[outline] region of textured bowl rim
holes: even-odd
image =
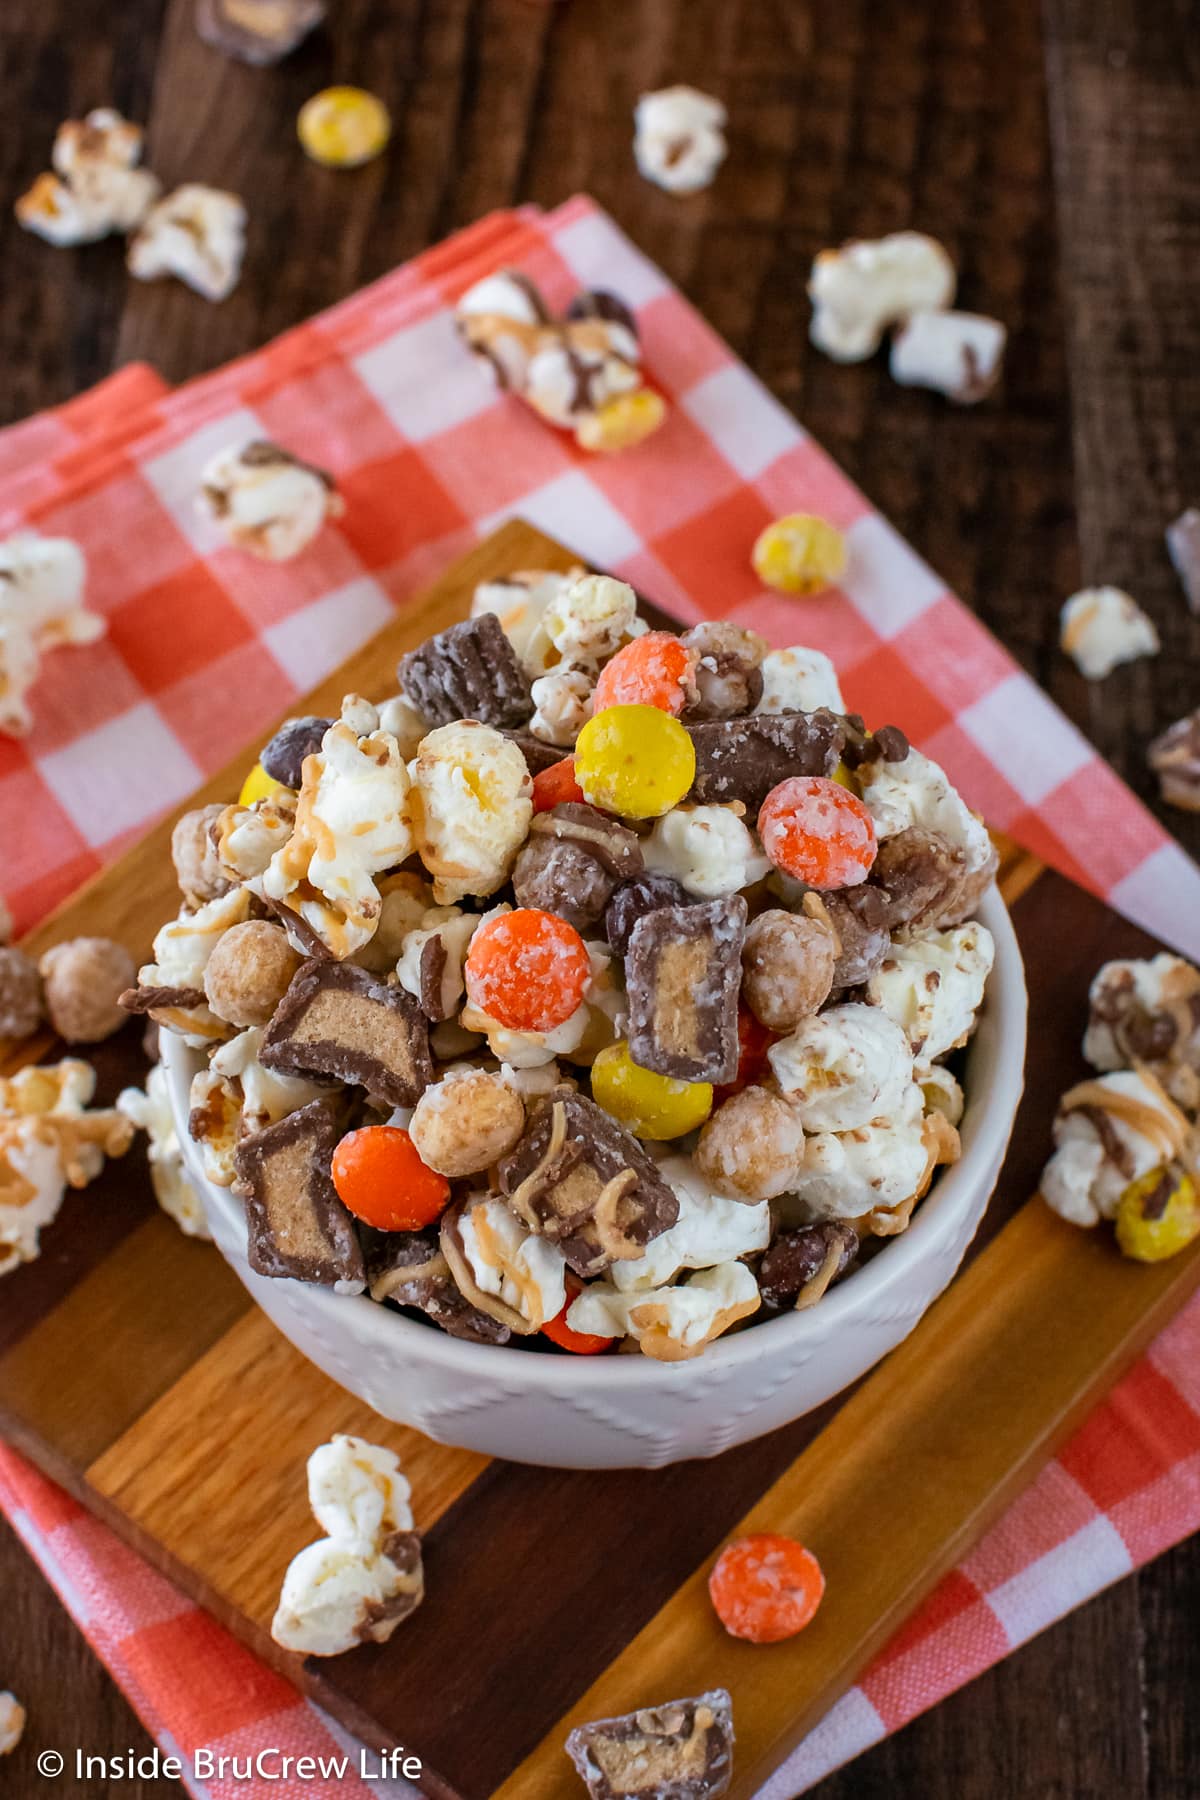
[[[977,917],[994,935],[996,954],[979,1023],[968,1050],[967,1105],[962,1123],[962,1157],[942,1173],[908,1228],[810,1310],[786,1313],[717,1340],[698,1357],[670,1363],[632,1354],[583,1357],[531,1355],[514,1346],[478,1345],[458,1339],[360,1295],[343,1297],[315,1284],[302,1284],[307,1303],[319,1312],[352,1305],[372,1311],[355,1322],[382,1350],[468,1378],[496,1379],[506,1370],[512,1375],[518,1355],[529,1393],[549,1393],[567,1386],[587,1393],[608,1388],[636,1392],[669,1378],[685,1383],[757,1361],[810,1340],[826,1345],[833,1330],[905,1283],[906,1276],[969,1218],[982,1180],[990,1181],[971,1232],[960,1246],[964,1252],[984,1211],[1005,1152],[1023,1089],[1027,1004],[1022,957],[1006,906],[994,886],[981,901]],[[187,1130],[188,1087],[201,1058],[178,1035],[164,1032],[159,1053],[170,1084],[172,1109],[189,1176],[207,1207],[244,1228],[240,1205],[228,1189],[218,1187],[203,1176],[196,1147]]]

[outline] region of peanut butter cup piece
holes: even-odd
[[[402,694],[434,726],[469,718],[500,729],[514,729],[526,723],[534,713],[529,681],[496,615],[487,612],[440,632],[401,659],[396,672]]]
[[[687,799],[692,803],[713,804],[740,801],[755,814],[770,791],[782,780],[791,776],[829,776],[837,766],[845,737],[841,719],[827,708],[813,711],[706,720],[687,726],[696,753],[696,775]]]
[[[643,916],[632,929],[625,964],[628,999],[628,1039],[633,1062],[655,1073],[690,1082],[728,1083],[735,1079],[739,1058],[737,1007],[748,910],[744,896],[734,895],[698,905],[661,907]]]
[[[433,1078],[428,1023],[417,1002],[397,986],[381,981],[359,965],[312,958],[300,967],[271,1019],[259,1054],[263,1066],[280,1074],[331,1079],[364,1088],[370,1096],[390,1106],[413,1106]]]
[[[565,1746],[592,1800],[718,1800],[728,1792],[732,1778],[734,1737],[731,1700],[727,1690],[720,1690],[580,1726],[570,1733]]]
[[[332,1155],[339,1136],[337,1108],[319,1099],[241,1141],[235,1153],[236,1189],[246,1201],[249,1263],[254,1272],[269,1278],[291,1277],[309,1283],[330,1286],[345,1284],[349,1291],[361,1291],[365,1281],[363,1257],[353,1219],[336,1194],[330,1174]]]

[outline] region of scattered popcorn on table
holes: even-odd
[[[133,1124],[111,1107],[88,1110],[95,1088],[95,1073],[85,1061],[67,1059],[53,1065],[28,1066],[11,1078],[0,1077],[0,1276],[38,1257],[40,1231],[54,1222],[68,1187],[83,1188],[100,1174],[106,1157],[123,1156],[133,1138]]]
[[[44,172],[16,203],[15,214],[21,226],[57,246],[91,243],[114,233],[126,233],[138,228],[162,189],[152,172],[139,167],[144,133],[113,109],[103,108],[91,111],[83,121],[68,121],[59,128],[52,152],[54,173]]]
[[[797,513],[787,515],[765,527],[753,546],[751,558],[754,569],[768,586],[783,592],[804,596],[816,594],[837,583],[845,572],[847,557],[845,538],[836,528],[816,515]]]
[[[105,1040],[127,1022],[128,1014],[120,1005],[120,997],[136,980],[136,964],[125,947],[105,938],[81,937],[53,946],[40,958],[39,971],[43,982],[45,1006],[52,1028],[69,1044],[90,1044]]]
[[[88,611],[82,600],[86,566],[81,550],[71,539],[44,538],[24,531],[0,542],[0,735],[26,736],[34,721],[27,696],[39,673],[42,653],[62,645],[87,645],[102,636],[107,628],[104,619]]]
[[[212,302],[224,301],[238,284],[245,247],[246,210],[238,195],[190,182],[175,189],[152,207],[128,247],[127,268],[139,280],[152,280],[172,275]]]
[[[917,312],[910,316],[892,338],[889,371],[898,384],[933,389],[959,404],[975,404],[987,396],[998,383],[1007,339],[1007,329],[996,320],[979,315],[947,310]]]
[[[257,439],[238,448],[230,447],[215,455],[204,467],[196,506],[217,523],[231,545],[266,560],[283,562],[299,554],[316,537],[327,519],[340,517],[345,508],[330,476],[272,442]]]
[[[718,1690],[578,1726],[566,1739],[566,1749],[592,1800],[722,1800],[732,1781],[734,1737],[731,1698],[725,1689]]]
[[[1061,610],[1060,642],[1062,650],[1072,658],[1085,678],[1094,681],[1104,679],[1120,664],[1159,653],[1160,641],[1154,624],[1129,594],[1115,587],[1100,587],[1081,590],[1067,600]]]
[[[26,1714],[24,1708],[10,1691],[0,1692],[0,1756],[9,1754],[17,1748],[22,1739],[26,1722]]]
[[[360,167],[382,153],[391,137],[391,120],[386,106],[376,96],[358,87],[343,85],[327,88],[312,96],[301,109],[297,121],[297,135],[306,154],[314,161],[328,168],[347,169]]]
[[[148,1072],[144,1090],[129,1086],[118,1095],[115,1108],[136,1128],[146,1132],[148,1160],[151,1180],[158,1203],[186,1235],[206,1240],[211,1238],[202,1203],[186,1173],[173,1115],[169,1078],[157,1063]]]
[[[1148,765],[1158,778],[1163,801],[1182,810],[1200,811],[1200,707],[1177,721],[1156,737],[1147,748],[1146,757]]]
[[[1183,589],[1188,604],[1192,612],[1200,616],[1200,508],[1189,506],[1166,530],[1165,535],[1168,552]]]
[[[1127,1187],[1160,1165],[1171,1165],[1180,1157],[1194,1154],[1194,1127],[1145,1066],[1100,1075],[1077,1084],[1061,1098],[1054,1128],[1055,1151],[1043,1171],[1040,1190],[1048,1204],[1072,1224],[1094,1226],[1102,1218],[1114,1218]]]
[[[814,306],[809,336],[816,347],[839,362],[855,362],[867,359],[877,350],[886,330],[920,312],[946,310],[953,302],[957,281],[955,268],[945,249],[932,237],[913,231],[902,231],[877,240],[852,240],[837,250],[822,251],[813,262],[808,291]]]
[[[635,108],[634,158],[642,176],[673,194],[691,194],[709,186],[728,153],[724,130],[728,118],[724,104],[691,87],[680,85],[642,95]]]
[[[1149,1070],[1178,1104],[1190,1111],[1200,1110],[1200,970],[1182,958],[1164,951],[1151,959],[1110,961],[1102,966],[1089,988],[1089,1014],[1082,1052],[1093,1068],[1105,1074],[1140,1064]]]
[[[197,32],[204,42],[224,54],[253,66],[272,66],[291,53],[325,17],[325,0],[196,0],[195,23]]]

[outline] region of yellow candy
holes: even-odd
[[[365,90],[351,86],[335,86],[319,92],[306,102],[298,115],[297,132],[303,148],[310,158],[326,167],[353,168],[372,160],[384,149],[392,132],[388,110],[379,99]]]
[[[653,389],[642,388],[615,397],[581,420],[576,429],[576,440],[580,447],[590,452],[615,452],[635,446],[656,432],[665,421],[667,408],[662,396]]]
[[[649,1071],[633,1062],[627,1041],[621,1040],[598,1053],[592,1068],[592,1095],[597,1104],[639,1138],[662,1141],[680,1137],[702,1125],[712,1111],[713,1091],[711,1084],[686,1082]]]
[[[1143,1262],[1155,1262],[1173,1257],[1187,1247],[1200,1233],[1200,1198],[1188,1174],[1160,1165],[1129,1185],[1121,1195],[1116,1216],[1116,1234],[1119,1247],[1125,1256]]]
[[[238,804],[242,806],[250,806],[277,793],[287,791],[283,785],[268,775],[261,763],[256,763],[244,782],[240,792]]]
[[[675,718],[656,707],[641,705],[611,706],[586,723],[578,738],[575,751],[575,778],[586,799],[603,810],[633,819],[654,818],[666,813],[686,795],[695,778],[695,750],[686,729]]]
[[[836,528],[816,515],[797,513],[783,517],[766,527],[755,542],[751,558],[754,569],[767,585],[779,591],[801,595],[816,594],[838,580],[845,571],[847,556],[845,540]]]
[[[852,772],[844,761],[840,761],[832,774],[832,780],[851,792],[858,793],[858,785]]]

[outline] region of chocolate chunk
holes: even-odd
[[[887,955],[891,941],[888,920],[888,903],[883,891],[873,886],[863,885],[822,895],[826,913],[840,940],[841,952],[835,966],[832,987],[833,991],[861,985],[879,969]]]
[[[224,54],[254,66],[268,66],[281,61],[324,19],[325,11],[324,0],[196,0],[195,23],[197,33],[205,43]]]
[[[526,723],[534,711],[528,680],[497,617],[490,612],[449,627],[400,659],[396,675],[404,697],[435,726],[471,718],[497,728],[516,728]]]
[[[741,975],[741,957],[748,915],[745,897],[737,895],[694,906],[658,908],[638,921],[630,937],[625,966],[629,1015],[628,1038],[632,1060],[645,1069],[683,1081],[725,1083],[735,1080],[739,1059],[737,1006]]]
[[[509,730],[504,733],[522,752],[530,775],[535,776],[562,760],[566,753],[561,746],[552,745],[525,732]]]
[[[427,1021],[416,1002],[400,988],[380,981],[358,965],[313,958],[301,965],[269,1023],[260,1052],[262,1065],[280,1074],[313,1077],[326,1076],[363,1087],[372,1096],[390,1106],[413,1106],[433,1078]]]
[[[424,1599],[424,1579],[421,1537],[415,1530],[400,1530],[388,1534],[380,1546],[381,1553],[398,1571],[399,1578],[395,1584],[395,1590],[386,1599],[378,1601],[370,1600],[365,1603],[362,1620],[355,1634],[363,1644],[382,1642],[394,1626],[413,1613]]]
[[[895,725],[884,725],[873,733],[868,731],[860,714],[848,714],[842,719],[845,737],[841,756],[849,768],[856,769],[864,763],[879,759],[891,763],[903,761],[909,753],[909,743],[903,731]]]
[[[330,1176],[331,1159],[339,1136],[336,1111],[326,1100],[316,1100],[267,1128],[242,1140],[234,1154],[238,1191],[246,1199],[249,1263],[254,1272],[266,1277],[289,1277],[321,1285],[349,1284],[358,1292],[364,1284],[364,1265],[354,1221],[338,1197]]]
[[[590,805],[567,801],[533,818],[529,838],[517,857],[513,872],[513,889],[519,905],[553,912],[582,932],[598,922],[618,884],[643,872],[642,847],[635,833]]]
[[[568,321],[597,320],[621,326],[631,334],[636,341],[639,335],[635,317],[623,300],[608,290],[583,290],[573,298],[569,305],[565,316]]]
[[[1200,811],[1200,707],[1189,715],[1177,721],[1151,742],[1147,752],[1147,764],[1158,776],[1163,802],[1183,810]]]
[[[592,1800],[718,1800],[728,1792],[732,1778],[734,1736],[731,1698],[725,1689],[582,1725],[569,1734],[565,1746]]]
[[[299,790],[302,782],[302,764],[306,757],[319,752],[324,735],[334,720],[310,715],[287,720],[262,749],[259,759],[261,766],[271,778],[294,790]]]
[[[626,955],[631,934],[638,921],[649,913],[663,906],[683,907],[691,903],[685,889],[673,878],[662,874],[644,873],[622,883],[614,892],[605,910],[605,933],[610,946],[621,958]]]
[[[500,1164],[500,1183],[514,1213],[537,1233],[558,1244],[570,1267],[585,1278],[602,1272],[614,1261],[638,1257],[649,1243],[678,1220],[679,1200],[641,1144],[589,1098],[568,1089],[557,1089],[538,1105],[519,1144]]]
[[[742,802],[754,814],[773,787],[789,776],[831,775],[839,760],[844,739],[842,721],[825,707],[810,713],[763,714],[744,718],[711,720],[687,726],[696,754],[696,777],[687,799],[696,803]]]
[[[122,991],[117,1002],[126,1011],[137,1014],[144,1014],[156,1009],[173,1008],[188,1010],[207,1004],[205,992],[201,987],[139,986]]]
[[[418,971],[419,1003],[426,1018],[435,1023],[440,1022],[450,1015],[445,1008],[443,983],[447,960],[447,953],[444,939],[440,933],[434,933],[421,947]]]
[[[468,1341],[500,1345],[507,1343],[513,1335],[508,1327],[472,1305],[457,1288],[440,1247],[437,1231],[420,1233],[371,1233],[366,1243],[367,1278],[371,1299],[417,1310],[447,1334]]]
[[[939,924],[947,908],[952,912],[964,879],[965,861],[963,853],[944,837],[916,826],[907,828],[880,844],[870,875],[870,885],[881,890],[887,907],[884,917],[890,931],[911,924]]]
[[[773,1311],[814,1304],[832,1283],[850,1267],[859,1252],[859,1238],[853,1227],[843,1222],[830,1220],[779,1233],[763,1257],[759,1267],[757,1277],[764,1307]]]
[[[685,718],[698,721],[730,718],[750,713],[761,697],[764,683],[760,667],[765,644],[758,634],[727,621],[704,621],[685,632],[680,641],[699,658],[694,671],[694,686],[685,708]]]

